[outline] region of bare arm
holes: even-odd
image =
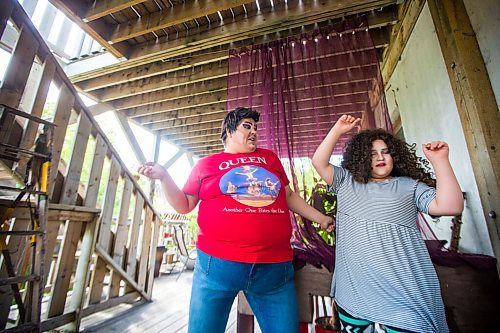
[[[333,219],[331,217],[324,215],[313,207],[307,204],[304,199],[299,196],[298,194],[291,190],[290,186],[286,186],[286,197],[288,208],[292,211],[299,214],[304,217],[312,221],[318,222],[322,228],[330,232],[333,231],[334,227]]]
[[[185,214],[193,210],[196,206],[199,200],[199,197],[185,194],[175,183],[170,175],[163,166],[153,162],[147,162],[139,167],[138,173],[152,179],[156,179],[160,180],[165,197],[171,206],[179,213]]]
[[[422,148],[425,155],[432,165],[436,176],[436,198],[429,204],[429,214],[438,216],[447,215],[458,215],[463,211],[464,203],[462,192],[448,158],[449,148],[446,142],[439,141],[436,141],[422,145]]]
[[[325,138],[315,151],[312,159],[312,163],[314,167],[323,180],[327,182],[327,184],[332,184],[334,175],[334,170],[329,161],[334,149],[340,137],[352,129],[359,123],[361,119],[346,115],[342,115],[329,132]]]

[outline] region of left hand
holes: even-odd
[[[448,159],[449,149],[449,147],[447,143],[442,141],[433,141],[429,143],[427,143],[422,145],[422,149],[426,157],[431,163],[431,164],[439,160],[443,160]]]
[[[327,231],[328,232],[333,232],[335,229],[335,222],[333,218],[329,216],[323,215],[323,218],[319,221],[317,221],[323,229]]]

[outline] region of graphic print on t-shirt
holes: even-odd
[[[277,198],[281,187],[281,183],[275,175],[266,169],[252,165],[246,165],[232,169],[221,178],[219,185],[220,191],[230,196],[235,200],[250,207],[262,207],[272,204]]]

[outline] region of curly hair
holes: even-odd
[[[348,143],[343,154],[343,160],[340,164],[351,173],[355,181],[362,183],[367,183],[371,178],[372,169],[371,165],[372,155],[371,157],[372,143],[376,140],[380,140],[384,141],[388,148],[393,161],[393,168],[389,176],[398,177],[405,176],[425,183],[430,186],[435,187],[435,180],[430,170],[428,161],[416,155],[416,144],[409,144],[395,137],[390,133],[381,129],[373,129],[369,130],[364,130],[353,136]]]
[[[237,108],[227,113],[222,123],[220,136],[224,145],[227,137],[227,132],[231,133],[235,132],[238,126],[242,120],[248,118],[252,119],[257,123],[259,120],[260,116],[259,112],[253,109],[249,108],[241,107],[237,107]]]

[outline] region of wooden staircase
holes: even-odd
[[[0,37],[6,28],[14,28],[17,34],[17,42],[0,88],[0,102],[15,115],[1,118],[0,142],[15,148],[14,157],[3,158],[0,163],[0,213],[15,207],[3,224],[5,243],[15,274],[7,274],[5,259],[0,261],[0,332],[35,332],[61,329],[78,332],[81,318],[124,302],[130,303],[140,300],[151,301],[155,255],[162,220],[89,111],[80,99],[74,88],[23,10],[16,0],[5,0],[0,7]],[[33,153],[43,128],[35,119],[42,118],[50,84],[55,84],[60,92],[54,115],[50,120],[55,126],[52,135],[51,166],[47,176],[48,184],[46,193],[35,187],[30,198],[14,203],[15,197],[7,188],[24,188],[29,159],[25,156]],[[45,215],[40,219],[39,244],[44,246],[31,251],[30,238],[17,236],[28,234],[32,228],[32,207],[40,202],[36,195],[46,195]],[[13,283],[19,290],[23,304],[30,304],[31,317],[19,315],[23,309],[12,300],[17,297],[12,292]],[[30,297],[25,281],[39,281],[38,295]],[[63,145],[70,145],[72,152],[67,164],[61,160]],[[38,273],[42,278],[31,277],[26,273],[34,264],[41,266]],[[66,130],[70,122],[76,122],[77,132],[74,138],[67,135]],[[83,165],[90,165],[88,178],[81,177]]]

